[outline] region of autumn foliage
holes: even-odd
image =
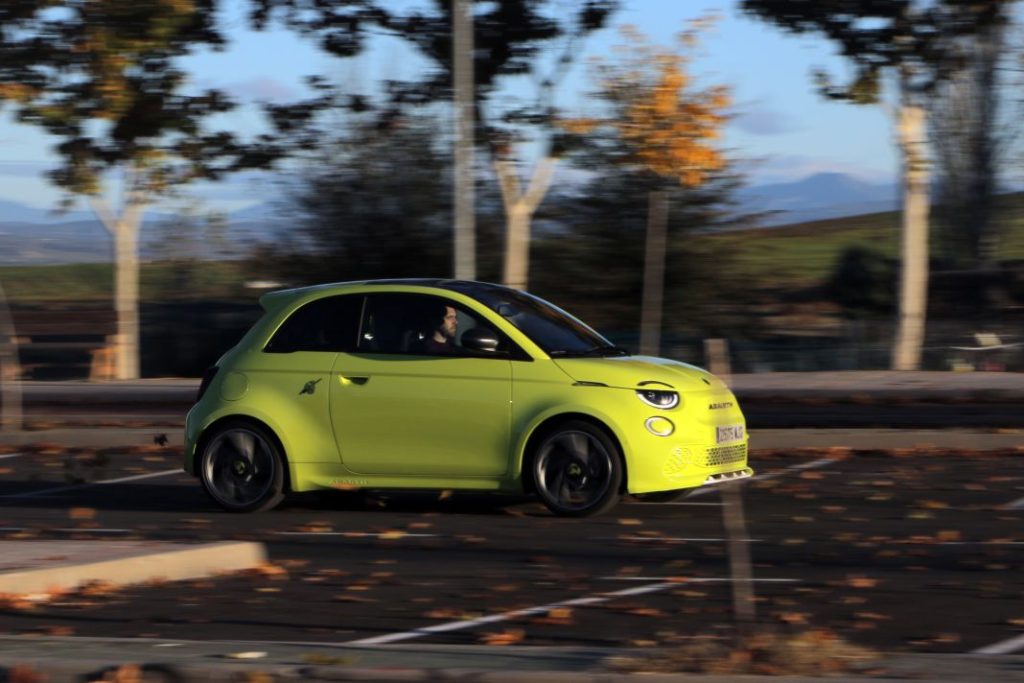
[[[703,184],[710,174],[725,168],[727,161],[716,145],[728,117],[726,112],[731,103],[728,87],[721,86],[700,89],[689,71],[700,33],[711,24],[706,20],[693,24],[678,36],[676,48],[651,45],[643,34],[630,27],[622,29],[626,44],[618,47],[620,61],[614,64],[600,62],[596,65],[599,98],[610,105],[610,111],[603,118],[583,118],[565,122],[566,129],[572,133],[583,134],[601,131],[611,133],[622,146],[622,163],[638,170],[691,187]]]

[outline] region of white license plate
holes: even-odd
[[[727,443],[742,440],[744,437],[745,427],[741,424],[735,425],[717,426],[717,444]]]

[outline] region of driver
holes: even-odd
[[[430,354],[451,354],[456,353],[455,344],[455,338],[458,326],[458,320],[456,311],[453,307],[445,305],[438,308],[437,315],[433,316],[431,323],[433,327],[426,341],[425,351]],[[440,314],[443,308],[443,315]]]

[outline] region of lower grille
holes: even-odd
[[[706,466],[713,467],[740,462],[743,462],[747,456],[747,444],[737,444],[739,445],[724,446],[707,449]]]

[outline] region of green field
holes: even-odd
[[[62,265],[0,267],[0,281],[9,300],[16,303],[37,303],[51,301],[71,301],[85,303],[111,301],[113,288],[113,268],[111,264],[70,264]],[[236,299],[251,298],[253,294],[244,289],[245,274],[241,263],[228,261],[205,262],[166,262],[141,264],[140,289],[142,299],[170,301],[201,298]]]
[[[751,288],[786,289],[813,286],[827,280],[841,254],[848,248],[860,247],[894,259],[898,258],[900,216],[899,212],[885,212],[811,222],[772,228],[760,228],[692,238],[708,242],[712,252],[725,254],[731,278],[739,278]],[[110,264],[75,264],[69,265],[0,267],[0,282],[11,302],[37,303],[49,301],[96,302],[110,301],[113,287],[113,270]],[[144,263],[141,270],[142,299],[170,301],[201,298],[251,300],[255,294],[243,286],[246,276],[244,263],[227,261],[185,261]],[[1002,196],[995,217],[1004,226],[999,260],[1024,260],[1024,193]]]
[[[884,212],[796,224],[774,228],[745,230],[701,237],[729,253],[731,266],[736,274],[748,279],[753,286],[786,288],[812,286],[827,279],[842,251],[852,247],[861,247],[894,259],[898,258],[901,214],[897,212]],[[995,218],[1003,225],[1002,242],[998,258],[1003,261],[1024,259],[1024,193],[1001,196]],[[933,240],[932,252],[935,257],[940,255]]]

